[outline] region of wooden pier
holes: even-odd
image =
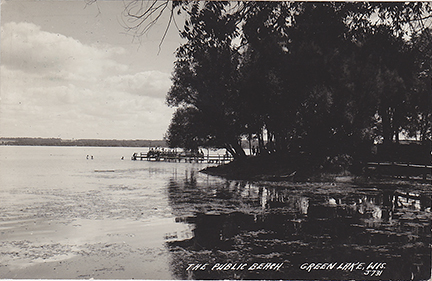
[[[233,157],[230,155],[198,155],[183,153],[164,153],[160,152],[146,153],[140,152],[142,153],[134,153],[130,159],[136,161],[136,160],[143,161],[141,160],[153,161],[174,162],[197,163],[209,163],[222,164],[227,163],[233,160]]]

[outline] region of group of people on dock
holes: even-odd
[[[139,153],[134,153],[131,158],[133,160],[143,160],[170,161],[179,161],[184,160],[187,162],[201,162],[206,161],[210,163],[216,163],[223,162],[231,160],[231,156],[230,158],[229,155],[224,155],[222,156],[218,154],[217,156],[213,155],[212,156],[208,155],[206,157],[202,149],[196,150],[184,150],[179,152],[175,149],[165,148],[153,147],[146,153],[143,152]]]
[[[176,150],[174,149],[168,149],[156,147],[154,148],[152,147],[147,153],[147,158],[175,158],[177,155],[178,154]]]
[[[157,147],[153,148],[153,146],[147,153],[146,157],[149,159],[150,158],[155,158],[160,159],[158,158],[169,159],[173,159],[181,157],[187,157],[196,158],[201,159],[199,158],[204,158],[204,153],[202,150],[196,151],[185,151],[179,152],[178,153],[176,149],[162,148]]]

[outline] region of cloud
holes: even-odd
[[[125,71],[127,67],[113,60],[112,56],[124,53],[124,48],[119,48],[91,46],[83,44],[79,41],[61,34],[56,34],[42,31],[40,27],[32,23],[19,22],[21,23],[10,22],[1,27],[1,38],[2,64],[12,69],[17,69],[25,72],[38,74],[52,79],[69,80],[90,80],[94,81],[100,77],[108,70]]]
[[[169,74],[154,70],[128,74],[128,68],[119,61],[125,49],[110,46],[86,45],[75,39],[61,34],[50,33],[31,23],[18,23],[10,22],[3,25],[1,31],[1,47],[2,63],[1,70],[0,135],[5,136],[30,136],[76,138],[161,139],[168,126],[173,110],[165,105],[164,98],[171,84]]]
[[[110,77],[105,80],[107,86],[115,88],[120,91],[127,91],[127,92],[142,96],[156,97],[163,98],[167,93],[171,85],[170,75],[159,71],[148,71],[144,72],[140,72],[135,74],[124,75],[120,75],[115,77]]]
[[[0,125],[2,136],[32,136],[78,138],[114,138],[125,139],[146,138],[161,139],[167,128],[172,115],[173,109],[167,107],[164,103],[164,99],[159,97],[142,96],[108,87],[103,88],[101,83],[83,86],[72,83],[50,84],[46,81],[42,81],[35,75],[16,70],[9,70],[2,65],[1,71],[2,75],[0,111]],[[27,81],[22,84],[18,81]]]

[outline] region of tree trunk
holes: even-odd
[[[228,152],[235,158],[233,159],[242,159],[246,158],[246,154],[242,147],[241,146],[237,141],[233,141],[233,142],[225,144],[225,147]]]
[[[385,107],[380,109],[381,112],[378,113],[381,115],[382,121],[382,129],[383,143],[384,145],[392,143],[393,133],[393,131],[391,125],[391,119],[389,111],[390,109],[389,107]]]
[[[249,150],[249,154],[252,155],[251,149],[252,145],[251,143],[252,139],[252,134],[249,134],[248,136]]]
[[[234,141],[231,145],[233,148],[235,152],[235,155],[233,157],[236,159],[242,159],[246,158],[246,154],[245,152],[241,146],[238,141]]]
[[[257,133],[258,137],[258,141],[259,151],[257,154],[263,154],[265,150],[264,146],[263,135],[261,131],[258,135]]]
[[[232,147],[230,146],[232,145],[226,144],[225,143],[225,148],[235,159],[235,154],[236,154]]]

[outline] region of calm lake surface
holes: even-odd
[[[392,183],[356,184],[340,181],[332,183],[245,182],[228,180],[199,173],[209,164],[130,161],[133,152],[146,152],[148,148],[49,147],[0,146],[0,278],[37,278],[74,279],[79,278],[126,279],[373,279],[428,280],[431,273],[431,185],[427,183]]]

